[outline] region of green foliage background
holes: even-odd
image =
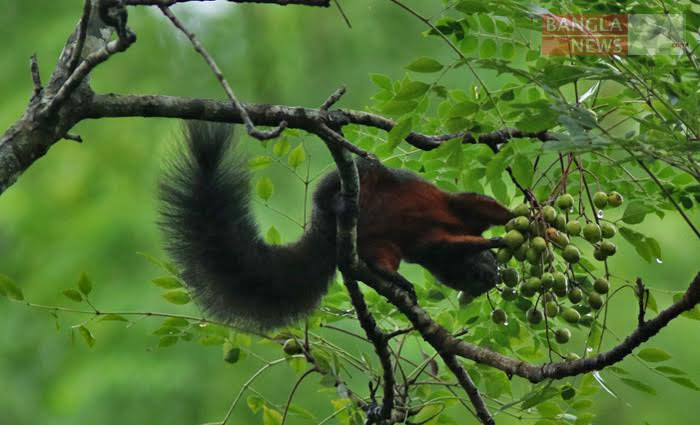
[[[150,281],[161,272],[136,252],[146,252],[162,257],[156,223],[154,192],[162,154],[179,129],[176,121],[160,119],[122,119],[80,123],[74,130],[86,143],[61,142],[31,168],[0,199],[0,271],[15,280],[33,303],[76,306],[60,292],[74,285],[82,271],[93,280],[93,303],[102,310],[198,312],[192,305],[184,310],[166,302]],[[194,424],[220,419],[238,389],[259,366],[251,356],[232,366],[222,361],[220,348],[183,343],[173,348],[158,348],[158,338],[152,335],[161,323],[146,317],[127,328],[120,322],[91,325],[97,344],[90,350],[70,327],[85,321],[86,316],[62,315],[56,322],[46,311],[30,309],[0,297],[0,381],[4,390],[0,396],[0,424],[30,424],[145,423]],[[447,59],[451,53],[439,40],[422,36],[424,26],[385,0],[356,0],[343,2],[354,28],[348,29],[336,10],[289,7],[206,5],[175,8],[202,37],[241,98],[251,102],[318,105],[342,83],[349,89],[340,106],[363,109],[376,90],[368,75],[379,72],[400,80],[405,66],[419,56]],[[150,93],[223,98],[222,93],[213,76],[190,48],[160,16],[145,8],[131,11],[130,22],[140,39],[127,53],[116,56],[93,74],[92,84],[97,92]],[[17,119],[32,92],[27,58],[36,51],[44,80],[80,13],[79,1],[1,1],[0,46],[0,128],[6,128]],[[621,365],[657,391],[655,396],[627,387],[605,371],[601,374],[616,396],[601,390],[595,397],[596,423],[668,425],[695,423],[694,403],[699,394],[652,373],[632,358]],[[652,216],[635,228],[659,240],[664,263],[646,263],[622,240],[612,264],[617,274],[632,278],[642,275],[650,287],[662,290],[683,290],[696,271],[699,244],[676,214],[669,214],[662,220]],[[700,376],[697,322],[682,318],[661,332],[652,344],[674,355],[669,365],[684,369],[696,382]],[[290,183],[288,171],[279,166],[265,171],[277,188],[270,205],[300,219],[303,213],[303,185]],[[282,365],[267,372],[255,389],[276,403],[283,403],[294,380],[294,371]],[[333,411],[326,397],[318,397],[318,378],[313,377],[303,385],[295,402],[314,413],[317,422]],[[636,305],[632,297],[620,298],[612,306],[610,324],[617,334],[625,335],[635,324]],[[299,229],[272,209],[256,206],[262,229],[274,224],[286,242],[299,235]],[[316,140],[306,139],[313,175],[323,170],[331,159]],[[466,90],[474,79],[464,70],[447,76],[450,85]],[[261,419],[240,404],[231,423],[260,423]],[[280,356],[279,346],[270,343],[255,350],[270,359]],[[348,382],[360,391],[366,389],[366,380],[359,373]],[[356,344],[351,338],[328,332],[328,337],[342,345]],[[503,83],[493,71],[482,73],[488,85]],[[668,304],[672,297],[664,292],[654,292],[660,307]],[[414,1],[416,7],[437,11],[439,5]],[[418,267],[407,267],[409,277],[423,279]],[[242,138],[252,152],[261,152],[258,143]],[[370,345],[360,345],[356,352],[373,355]],[[499,415],[499,423],[519,423],[516,419]],[[291,417],[289,423],[310,423],[300,417]],[[700,222],[697,208],[689,212],[696,223]],[[474,423],[474,419],[465,415],[459,423]],[[215,7],[216,13],[202,13]]]

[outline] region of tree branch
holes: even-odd
[[[558,379],[602,369],[620,361],[636,348],[656,334],[672,320],[700,303],[700,273],[697,274],[680,300],[661,312],[654,318],[637,327],[623,342],[609,350],[593,357],[571,361],[537,365],[511,358],[485,348],[459,340],[453,336],[433,320],[428,313],[410,299],[397,285],[378,276],[365,265],[361,263],[353,271],[357,278],[375,289],[406,315],[425,340],[437,350],[455,354],[468,359],[500,369],[510,375],[520,376],[534,383],[540,382],[546,379]]]
[[[223,88],[227,96],[231,102],[238,111],[249,135],[259,140],[268,140],[278,137],[287,125],[285,121],[280,122],[277,127],[269,131],[261,131],[256,128],[250,118],[243,104],[236,97],[231,87],[213,58],[206,50],[199,41],[195,34],[188,30],[184,25],[172,12],[168,7],[160,6],[160,10],[173,24],[178,29],[189,39],[193,47],[203,58],[208,65]]]
[[[445,363],[455,376],[462,387],[469,397],[476,411],[476,415],[483,424],[488,425],[495,425],[495,422],[477,388],[466,370],[462,367],[454,354],[448,353],[441,353],[440,355]]]

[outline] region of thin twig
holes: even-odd
[[[158,6],[162,12],[190,41],[195,50],[201,55],[211,69],[222,86],[228,98],[239,112],[249,135],[259,140],[266,140],[278,137],[287,126],[286,120],[281,122],[276,128],[266,131],[258,130],[252,121],[245,107],[236,97],[231,87],[211,55],[207,52],[194,33],[188,30],[184,25],[172,12],[167,6]]]
[[[33,86],[33,96],[39,96],[43,90],[43,87],[36,53],[30,57],[30,70],[32,78]]]
[[[288,414],[289,408],[291,404],[293,397],[298,388],[304,379],[312,373],[318,370],[314,369],[316,368],[312,368],[303,373],[297,380],[293,386],[288,398],[281,420],[280,425],[284,425]]]
[[[349,29],[352,29],[352,25],[350,21],[343,8],[338,0],[333,0],[334,3]]]
[[[83,10],[79,25],[78,31],[75,44],[74,44],[70,59],[67,66],[68,71],[71,72],[75,70],[79,62],[87,35],[87,30],[90,18],[92,6],[92,0],[84,0]]]
[[[331,94],[325,102],[321,105],[320,110],[327,111],[332,106],[339,101],[341,97],[345,94],[346,90],[346,86],[342,86]]]

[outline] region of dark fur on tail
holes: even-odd
[[[160,184],[161,226],[164,232],[167,251],[183,271],[182,277],[205,310],[220,320],[251,329],[262,330],[283,326],[311,312],[318,304],[327,287],[336,267],[335,244],[335,217],[333,212],[314,207],[311,225],[298,242],[284,246],[267,245],[261,238],[250,209],[250,181],[245,162],[230,154],[232,129],[230,125],[199,122],[187,122],[184,142],[170,163]]]

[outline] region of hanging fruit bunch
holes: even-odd
[[[620,193],[614,192],[598,192],[588,197],[594,214],[586,216],[581,197],[578,209],[574,209],[575,199],[572,194],[565,193],[545,204],[519,204],[513,211],[515,217],[506,224],[505,242],[507,246],[497,251],[497,259],[501,265],[500,278],[502,283],[499,287],[502,299],[507,302],[515,302],[528,307],[524,317],[533,326],[545,321],[555,340],[561,344],[569,341],[572,332],[566,327],[575,324],[590,326],[595,320],[595,313],[603,307],[610,288],[608,280],[607,258],[616,254],[616,246],[612,240],[618,231],[613,223],[603,219],[602,209],[619,207],[624,201]],[[605,263],[605,273],[597,277],[586,265],[581,254],[590,251],[594,259]],[[507,313],[503,309],[494,308],[491,317],[495,323],[502,324],[508,321]]]

